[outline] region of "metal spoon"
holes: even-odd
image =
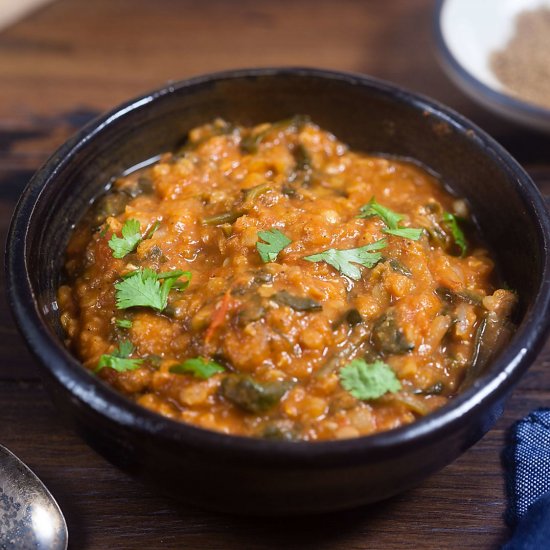
[[[57,503],[49,491],[35,474],[9,450],[0,445],[0,549],[5,550],[66,550],[68,542],[68,534],[65,519]]]

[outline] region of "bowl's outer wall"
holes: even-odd
[[[126,107],[102,126],[92,125],[75,140],[70,150],[61,150],[34,179],[43,189],[32,211],[27,204],[18,215],[29,216],[26,235],[14,229],[8,249],[8,265],[16,265],[15,256],[24,250],[27,272],[44,327],[58,338],[63,337],[56,305],[56,294],[62,270],[63,252],[73,227],[94,197],[101,193],[107,183],[129,167],[180,145],[187,130],[218,117],[244,124],[278,120],[303,112],[355,149],[414,158],[442,176],[443,181],[459,196],[467,196],[488,244],[495,253],[506,282],[518,291],[521,301],[519,319],[527,317],[543,284],[541,278],[546,266],[545,245],[539,223],[531,214],[516,173],[499,161],[499,154],[476,134],[416,97],[375,82],[371,84],[341,74],[286,70],[278,74],[260,74],[173,86]],[[294,513],[333,510],[379,500],[413,485],[427,475],[447,464],[488,431],[500,410],[503,394],[483,402],[474,415],[453,418],[453,424],[431,436],[403,441],[402,452],[369,451],[315,455],[291,453],[285,462],[283,453],[256,452],[255,457],[237,451],[220,436],[220,453],[204,452],[199,439],[182,435],[193,430],[182,427],[180,438],[161,437],[160,432],[125,421],[113,422],[84,399],[75,396],[76,378],[44,356],[36,338],[30,335],[21,311],[31,306],[10,293],[16,316],[33,351],[45,365],[44,376],[56,402],[91,445],[116,464],[141,477],[154,480],[176,496],[222,510],[256,513]],[[99,383],[89,375],[86,390],[100,399]],[[80,366],[64,351],[56,351],[58,360]],[[8,271],[11,287],[16,274]],[[120,403],[122,398],[114,395],[110,401]]]
[[[185,502],[209,509],[243,515],[297,515],[328,512],[352,508],[382,500],[415,486],[428,476],[453,460],[484,435],[492,426],[502,411],[502,401],[478,416],[475,423],[463,423],[457,431],[450,430],[442,437],[423,443],[410,445],[404,453],[391,453],[383,458],[377,456],[347,465],[326,466],[315,460],[297,465],[291,460],[273,465],[260,463],[254,460],[235,460],[221,453],[205,453],[180,445],[160,444],[156,437],[137,431],[124,429],[82,404],[71,402],[71,394],[61,384],[47,384],[54,403],[88,444],[122,470],[158,488],[166,494]]]

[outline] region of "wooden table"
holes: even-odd
[[[500,140],[550,194],[550,139],[509,125],[473,104],[447,80],[436,62],[431,31],[433,3],[429,0],[355,1],[316,0],[240,1],[208,0],[60,0],[0,34],[0,230],[4,238],[13,206],[33,171],[74,131],[98,113],[166,81],[222,69],[251,66],[302,65],[357,71],[383,78],[439,99],[478,123]],[[495,548],[509,536],[502,518],[506,503],[500,458],[506,431],[513,421],[550,400],[550,347],[545,350],[513,394],[497,427],[461,458],[417,488],[381,504],[331,516],[306,519],[244,519],[215,514],[180,505],[135,482],[99,457],[63,424],[44,391],[35,364],[14,327],[1,292],[0,319],[0,440],[32,467],[56,496],[67,518],[72,549],[98,548],[318,548]],[[4,286],[4,271],[0,272],[0,286]]]

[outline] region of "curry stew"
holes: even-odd
[[[517,298],[513,292],[499,287],[492,258],[480,244],[465,201],[453,197],[435,177],[413,163],[354,152],[303,116],[248,128],[218,120],[192,130],[182,150],[165,154],[153,164],[117,179],[76,228],[66,251],[66,278],[57,295],[68,345],[88,369],[139,404],[172,419],[230,434],[293,440],[320,440],[356,437],[402,426],[444,405],[509,336],[513,328],[509,318]]]

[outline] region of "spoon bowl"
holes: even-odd
[[[0,445],[0,549],[5,550],[22,550],[26,549],[53,550],[66,550],[68,542],[68,533],[66,523],[60,508],[52,495],[41,481],[22,461],[6,448]]]

